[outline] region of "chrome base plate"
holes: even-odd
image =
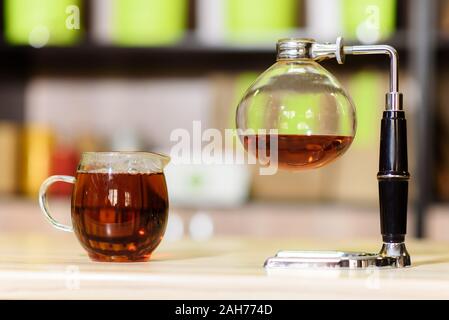
[[[265,262],[264,267],[267,269],[297,269],[320,268],[336,269],[337,268],[356,269],[386,267],[403,267],[402,262],[404,262],[397,257],[390,257],[379,254],[360,252],[326,251],[280,251],[273,257],[268,258]],[[410,265],[410,260],[408,260],[408,265]]]

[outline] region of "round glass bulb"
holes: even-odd
[[[273,152],[277,152],[276,162],[280,168],[299,170],[320,167],[332,161],[345,152],[352,142],[356,129],[356,122],[355,109],[351,99],[334,76],[312,59],[299,59],[289,60],[285,59],[277,62],[262,74],[258,78],[246,92],[237,108],[236,122],[240,138],[248,151],[260,158],[263,151],[269,161],[275,161]],[[273,148],[273,138],[276,138],[277,148]]]

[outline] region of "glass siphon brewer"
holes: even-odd
[[[280,39],[277,44],[277,62],[258,77],[241,99],[236,112],[236,123],[240,138],[246,150],[259,158],[263,154],[267,155],[268,161],[276,161],[280,168],[291,170],[318,168],[329,163],[341,155],[349,148],[356,131],[356,121],[355,110],[352,100],[335,77],[318,63],[323,60],[335,58],[339,64],[344,64],[346,55],[387,55],[390,60],[389,91],[386,95],[386,103],[381,122],[379,170],[377,175],[379,192],[380,221],[383,244],[379,253],[328,251],[280,251],[265,261],[265,268],[270,269],[301,268],[356,268],[379,267],[406,267],[412,263],[404,242],[405,238],[407,219],[408,184],[410,176],[408,171],[406,122],[402,104],[402,95],[398,89],[398,53],[393,47],[386,45],[362,45],[344,46],[343,38],[338,37],[335,43],[318,43],[312,39]]]

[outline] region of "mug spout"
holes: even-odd
[[[171,159],[170,156],[164,154],[158,153],[154,154],[157,155],[159,159],[160,163],[159,167],[160,167],[162,171],[169,163]]]

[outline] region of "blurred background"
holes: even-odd
[[[449,97],[449,1],[392,0],[52,0],[2,0],[0,7],[0,232],[51,232],[37,206],[37,192],[42,181],[51,174],[74,174],[81,151],[144,150],[170,152],[172,129],[183,128],[191,132],[193,121],[200,120],[203,128],[233,128],[236,104],[245,90],[259,74],[275,62],[275,42],[281,37],[309,37],[332,43],[341,34],[348,43],[387,43],[398,49],[400,56],[400,86],[403,93],[408,120],[410,171],[412,175],[409,214],[409,232],[410,236],[449,240],[449,111],[445,103]],[[218,235],[237,235],[333,238],[379,237],[377,180],[380,119],[388,86],[388,59],[381,57],[349,57],[343,66],[327,60],[323,65],[336,75],[353,98],[357,108],[358,129],[353,145],[343,157],[322,169],[295,173],[279,171],[275,176],[260,176],[252,166],[170,165],[166,172],[171,204],[168,239],[187,237],[202,240]],[[58,220],[69,221],[69,199],[72,186],[60,184],[52,189],[52,207]]]

